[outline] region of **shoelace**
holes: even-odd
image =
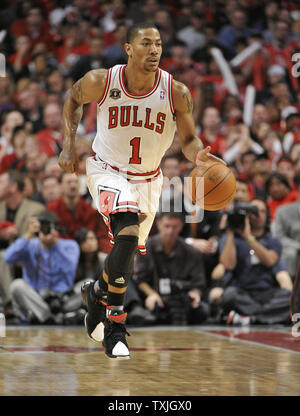
[[[109,322],[109,327],[107,335],[109,337],[111,336],[113,341],[116,342],[121,341],[126,343],[125,335],[131,336],[129,332],[127,331],[125,326],[124,324],[120,324],[113,322]]]

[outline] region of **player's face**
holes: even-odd
[[[162,52],[162,42],[158,30],[154,28],[148,28],[146,29],[140,29],[135,37],[130,44],[127,44],[128,46],[127,52],[132,62],[140,68],[147,72],[155,72],[158,68],[160,59]]]

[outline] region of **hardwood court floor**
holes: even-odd
[[[130,329],[131,335],[128,339],[132,356],[131,360],[110,360],[104,354],[101,346],[88,339],[83,328],[49,327],[12,327],[6,330],[6,338],[0,338],[0,395],[35,395],[79,395],[124,396],[131,395],[144,396],[231,395],[264,395],[279,396],[300,394],[299,376],[300,372],[300,338],[291,337],[291,328],[253,328],[229,329],[222,327],[208,327],[170,327]]]

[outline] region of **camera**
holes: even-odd
[[[185,280],[170,280],[170,284],[171,292],[166,297],[162,296],[163,301],[166,307],[164,311],[160,311],[160,317],[168,323],[172,323],[174,325],[187,325],[187,316],[191,301],[187,294],[188,291],[192,289],[190,282]]]
[[[247,214],[253,214],[257,216],[258,214],[258,208],[254,205],[250,203],[245,203],[239,202],[235,204],[229,209],[226,212],[228,216],[227,222],[228,228],[234,231],[239,230],[243,230],[245,226],[245,219]]]
[[[48,220],[43,218],[38,218],[38,220],[40,223],[40,232],[45,235],[51,234],[50,233],[51,231],[56,228],[55,225],[55,224]]]

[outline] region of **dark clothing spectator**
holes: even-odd
[[[201,256],[197,250],[184,242],[181,238],[177,238],[176,243],[171,252],[167,254],[162,243],[160,234],[149,238],[146,244],[147,252],[147,256],[138,255],[135,270],[134,278],[139,288],[147,297],[145,301],[146,307],[152,311],[156,317],[158,323],[169,323],[178,324],[187,323],[194,324],[203,322],[208,316],[208,305],[200,301],[200,297],[205,287],[204,265]],[[153,310],[147,305],[147,301],[153,294],[159,298]],[[192,307],[192,302],[190,298],[196,291],[199,296]]]
[[[297,266],[300,260],[300,203],[297,202],[277,208],[275,219],[273,226],[274,236],[279,239],[282,243],[283,249],[282,255],[287,265],[288,270],[293,279],[296,274]]]
[[[241,315],[249,317],[249,323],[271,324],[276,323],[285,323],[289,322],[289,308],[290,290],[280,287],[276,279],[276,267],[263,264],[259,257],[246,240],[242,237],[235,235],[234,239],[234,243],[236,251],[236,264],[232,271],[231,279],[229,286],[225,288],[221,300],[221,306],[225,315],[229,314],[233,311]],[[282,248],[280,241],[268,234],[264,234],[257,238],[257,242],[265,248],[274,252],[280,257]],[[228,236],[224,237],[221,241],[221,254],[224,249],[224,243]]]

